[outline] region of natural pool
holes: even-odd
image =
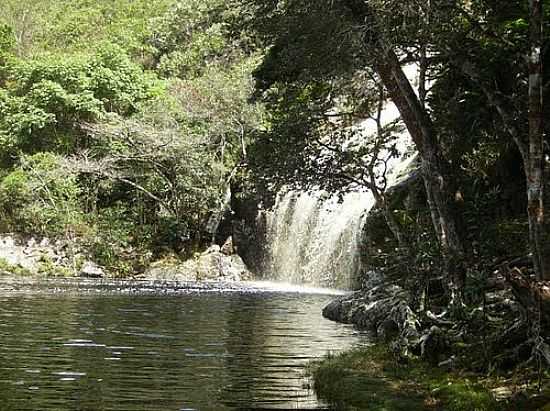
[[[304,375],[308,362],[331,351],[335,352],[366,343],[366,337],[351,327],[322,319],[321,308],[333,297],[324,291],[277,286],[271,284],[209,285],[75,281],[43,281],[26,283],[4,280],[0,285],[0,410],[195,410],[258,409],[323,409]]]

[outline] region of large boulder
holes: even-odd
[[[154,280],[177,281],[185,282],[202,281],[243,281],[251,279],[252,275],[248,270],[241,258],[238,254],[228,255],[224,254],[218,245],[213,245],[205,251],[196,257],[183,262],[175,261],[160,261],[151,265],[142,277]]]
[[[231,236],[229,236],[221,247],[221,249],[220,251],[224,254],[228,256],[235,254],[235,250],[233,242],[233,237]]]
[[[104,269],[93,262],[91,261],[85,261],[79,271],[79,277],[92,278],[101,278],[105,276],[105,274]]]
[[[418,318],[408,304],[408,295],[402,288],[395,285],[385,284],[378,279],[369,284],[371,288],[355,292],[338,298],[330,302],[323,310],[323,316],[334,321],[354,324],[360,328],[369,330],[385,340],[397,338],[403,347],[415,347],[419,346],[420,336],[419,332],[420,326]]]
[[[195,260],[188,260],[184,262],[172,262],[160,261],[151,265],[142,276],[148,279],[155,280],[173,281],[182,282],[191,282],[196,281],[197,273],[197,265]]]
[[[236,255],[227,255],[223,253],[219,246],[212,246],[204,253],[200,255],[197,261],[197,280],[240,281],[250,279],[251,276],[240,256]]]

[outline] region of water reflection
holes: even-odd
[[[143,289],[133,286],[131,292],[118,285],[103,285],[98,292],[92,284],[49,284],[17,285],[0,292],[0,399],[3,410],[171,410],[192,409],[209,410],[240,409],[304,409],[321,407],[304,378],[305,364],[330,350],[337,351],[362,342],[364,338],[349,327],[324,320],[320,314],[322,306],[332,297],[321,294],[303,294],[263,290],[257,286],[218,292],[219,288],[183,287],[177,292],[166,293],[149,286]],[[65,292],[51,293],[54,288]]]

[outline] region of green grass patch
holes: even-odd
[[[492,396],[489,389],[463,376],[432,367],[419,360],[411,360],[406,365],[398,364],[382,346],[371,346],[349,351],[335,356],[329,355],[321,362],[313,364],[311,370],[315,390],[320,398],[338,410],[404,411],[409,410],[481,411],[497,411],[502,409]]]

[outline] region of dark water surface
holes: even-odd
[[[61,282],[57,281],[34,284],[0,282],[0,410],[167,410],[292,409],[322,408],[304,376],[306,364],[330,351],[338,351],[366,342],[366,338],[347,326],[322,319],[321,309],[333,296],[317,293],[266,289],[263,285],[250,286],[188,285],[183,286],[151,284],[128,285],[123,283]]]

